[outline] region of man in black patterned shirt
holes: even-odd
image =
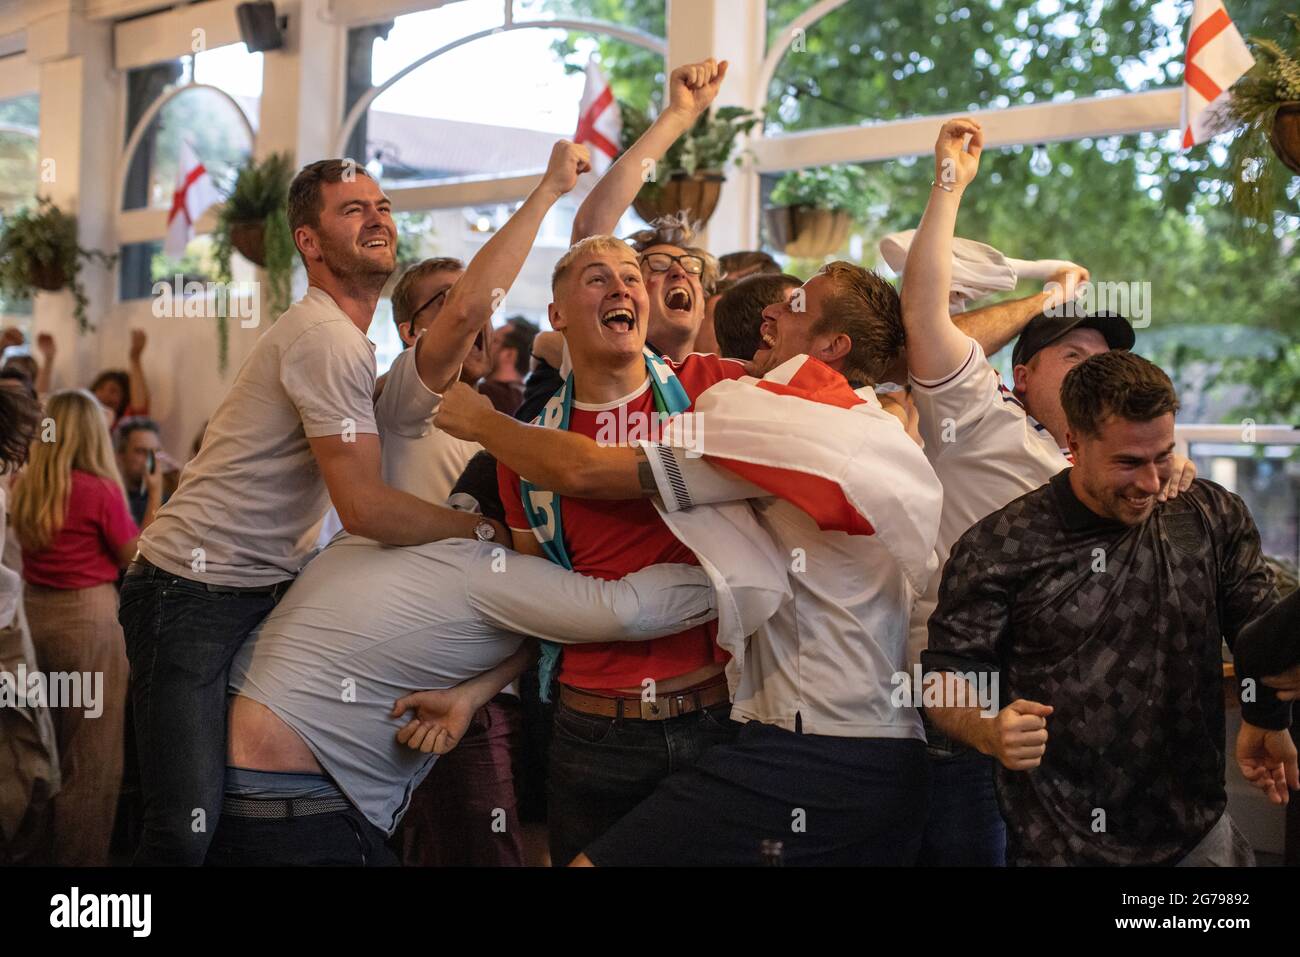
[[[998,759],[998,797],[1009,830],[1008,861],[1019,865],[1252,863],[1251,851],[1225,813],[1225,730],[1220,646],[1278,601],[1276,589],[1261,556],[1259,535],[1242,500],[1212,482],[1198,480],[1178,498],[1160,503],[1156,495],[1173,467],[1175,392],[1165,373],[1131,352],[1111,351],[1080,362],[1064,379],[1061,394],[1075,466],[974,525],[957,543],[946,566],[923,660],[931,683],[941,680],[946,706],[927,710],[942,731]],[[1243,700],[1237,759],[1250,780],[1277,800],[1298,786],[1295,747],[1289,736],[1290,706],[1269,687],[1253,684]],[[966,680],[986,688],[990,679],[1006,704],[993,718],[962,703],[977,700]]]

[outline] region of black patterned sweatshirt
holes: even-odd
[[[1030,771],[997,770],[998,798],[1008,825],[1008,861],[1017,865],[1172,864],[1192,850],[1225,811],[1225,718],[1221,642],[1233,643],[1240,630],[1278,601],[1272,577],[1262,559],[1259,534],[1241,498],[1200,478],[1174,500],[1157,505],[1146,519],[1133,527],[1095,514],[1074,494],[1067,470],[974,525],[958,540],[944,569],[937,608],[929,622],[929,647],[922,657],[926,670],[997,674],[1001,708],[1020,697],[1055,707],[1046,722],[1049,738],[1041,765]],[[1289,727],[1290,706],[1259,685],[1256,701],[1243,703],[1243,719],[1266,728]]]

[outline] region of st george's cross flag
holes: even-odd
[[[705,461],[734,473],[770,495],[789,501],[810,516],[822,530],[876,536],[899,564],[918,594],[924,591],[935,568],[933,557],[942,502],[942,488],[921,447],[908,435],[897,418],[884,410],[870,387],[854,391],[841,374],[805,354],[777,366],[761,380],[748,377],[718,382],[696,396],[689,423],[680,415],[665,422],[659,444],[703,455]],[[684,504],[667,501],[669,511]]]
[[[590,151],[593,175],[585,178],[579,185],[578,192],[585,191],[608,170],[621,151],[621,115],[612,90],[594,58],[587,64],[585,85],[580,103],[578,123],[573,142],[587,145]]]
[[[1255,64],[1254,57],[1230,18],[1221,0],[1195,0],[1186,46],[1182,106],[1183,150],[1204,142],[1222,130],[1223,123],[1218,114],[1233,83]]]
[[[164,252],[168,257],[177,258],[183,257],[187,245],[194,235],[194,224],[212,206],[221,202],[223,198],[213,183],[206,169],[188,140],[182,140],[177,180],[167,224]]]

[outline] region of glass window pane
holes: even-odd
[[[1191,4],[1177,0],[1123,0],[1107,3],[1078,0],[851,0],[808,27],[793,43],[779,65],[769,89],[766,115],[768,132],[804,130],[918,116],[1028,104],[1175,86],[1181,83],[1184,27]],[[1244,35],[1258,28],[1264,15],[1275,22],[1294,5],[1284,0],[1235,5],[1233,19]],[[813,4],[808,0],[767,0],[768,42],[782,39],[792,20]]]
[[[581,70],[594,52],[637,50],[621,61],[635,78],[624,91],[622,78],[612,77],[619,98],[650,90],[663,66],[661,57],[620,42],[560,30],[526,29],[489,35],[457,47],[416,68],[375,99],[364,117],[364,137],[357,135],[349,146],[355,153],[364,142],[364,161],[385,186],[412,185],[457,178],[521,174],[542,170],[555,139],[574,135],[584,80]],[[396,18],[385,37],[365,28],[352,31],[349,58],[355,70],[363,67],[369,52],[370,82],[376,87],[437,47],[500,26],[502,6],[494,0],[466,0],[440,8]],[[547,4],[530,12],[560,15],[561,5]],[[466,76],[475,78],[471,90],[465,88]]]
[[[1248,416],[1260,423],[1300,420],[1300,391],[1295,370],[1300,364],[1300,312],[1295,309],[1296,290],[1300,288],[1300,261],[1292,247],[1300,222],[1300,179],[1292,183],[1288,215],[1278,219],[1273,240],[1258,250],[1244,251],[1226,206],[1224,180],[1228,157],[1222,138],[1189,153],[1180,152],[1176,131],[983,151],[978,178],[965,190],[957,235],[991,245],[1013,259],[1068,259],[1089,267],[1095,287],[1090,306],[1122,312],[1138,327],[1137,350],[1163,366],[1179,387],[1183,402],[1182,422],[1232,422]],[[831,254],[889,273],[877,246],[885,234],[916,227],[930,195],[934,160],[928,156],[866,165],[867,189],[874,201],[839,250]],[[790,270],[807,277],[823,260],[788,260]],[[1041,290],[1043,281],[1023,280],[1011,295],[1024,296]],[[769,200],[776,177],[765,177],[763,196]],[[994,358],[1009,377],[1009,354]]]

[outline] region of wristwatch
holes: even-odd
[[[477,540],[484,542],[491,542],[496,540],[496,531],[494,527],[490,522],[483,520],[478,523],[474,528],[474,534]]]

